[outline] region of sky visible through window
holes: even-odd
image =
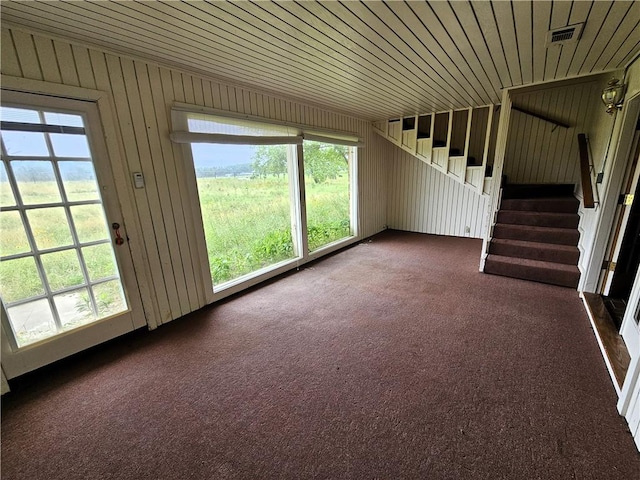
[[[249,164],[253,163],[252,157],[255,150],[255,146],[247,145],[208,144],[207,144],[194,143],[192,146],[194,161],[196,168],[203,167],[207,167],[222,168],[234,165]]]

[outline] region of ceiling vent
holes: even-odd
[[[580,23],[558,28],[551,30],[547,33],[546,44],[547,47],[551,45],[561,45],[578,42],[583,29],[584,23]]]

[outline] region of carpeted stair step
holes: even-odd
[[[500,210],[515,210],[524,211],[545,212],[568,213],[574,213],[578,212],[579,202],[575,197],[553,197],[549,198],[523,199],[502,199]]]
[[[578,248],[574,246],[525,241],[517,240],[493,238],[489,246],[489,253],[502,256],[522,258],[558,263],[575,266],[579,259],[580,254]]]
[[[497,238],[556,244],[565,245],[577,246],[579,238],[579,232],[575,229],[558,228],[523,225],[517,225],[497,223],[494,227],[493,234],[493,238]]]
[[[503,187],[502,199],[528,199],[554,197],[573,197],[575,186],[574,184],[508,184]]]
[[[568,265],[550,262],[502,256],[490,254],[486,260],[484,271],[486,273],[493,274],[534,281],[573,288],[577,288],[580,275],[578,268],[574,265]]]
[[[563,228],[570,228],[574,229],[578,227],[579,219],[579,215],[574,213],[540,212],[533,212],[518,210],[500,210],[497,219],[498,223],[525,225],[539,226]]]

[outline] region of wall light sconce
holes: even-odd
[[[606,107],[607,113],[612,114],[618,109],[622,108],[622,103],[624,94],[625,86],[624,84],[620,84],[618,79],[614,78],[608,82],[608,86],[602,91],[602,100]]]

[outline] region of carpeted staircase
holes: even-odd
[[[577,213],[579,202],[573,195],[574,185],[509,185],[504,188],[502,200],[484,268],[485,273],[500,275],[569,287],[577,288],[580,273],[577,267],[579,252],[577,246],[579,238],[578,226],[579,218]]]

